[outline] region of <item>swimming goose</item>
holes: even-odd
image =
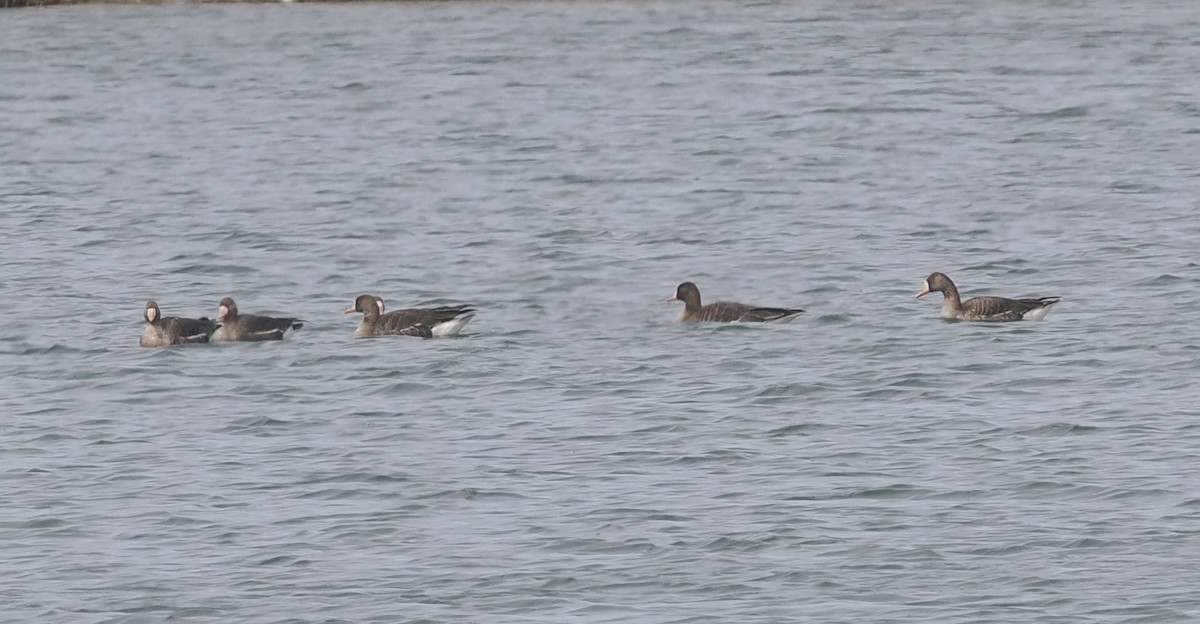
[[[220,326],[212,337],[212,341],[254,341],[281,340],[288,329],[298,330],[303,327],[303,321],[295,318],[281,318],[246,314],[241,316],[233,299],[225,296],[219,301],[218,318]]]
[[[145,304],[144,317],[147,324],[139,342],[141,347],[159,347],[182,344],[199,343],[207,343],[214,332],[218,328],[218,324],[207,318],[194,319],[177,317],[162,317],[158,304],[152,299]]]
[[[700,294],[696,285],[691,282],[684,282],[679,285],[674,296],[668,298],[667,301],[684,301],[685,307],[678,320],[685,322],[720,322],[724,323],[743,322],[789,322],[805,311],[798,308],[785,308],[763,307],[734,302],[717,302],[702,307]]]
[[[345,313],[363,313],[363,318],[355,332],[354,337],[369,337],[392,334],[426,338],[455,336],[472,319],[476,311],[468,306],[447,306],[432,308],[423,308],[404,309],[385,313],[383,298],[364,294],[356,298],[355,303],[346,309]]]
[[[1060,297],[1052,297],[1013,299],[990,296],[978,297],[962,302],[957,288],[947,275],[935,271],[925,280],[923,288],[916,295],[917,299],[932,292],[942,292],[944,298],[940,312],[941,318],[949,320],[984,321],[996,322],[1026,320],[1040,320],[1060,301]]]

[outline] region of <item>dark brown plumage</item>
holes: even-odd
[[[674,296],[670,297],[667,301],[684,301],[685,307],[678,320],[685,322],[719,322],[723,323],[742,322],[788,322],[805,311],[798,308],[765,307],[733,302],[716,302],[706,306],[702,305],[699,290],[693,282],[684,282],[679,285]]]
[[[356,298],[354,305],[346,309],[345,313],[363,313],[363,318],[355,332],[355,337],[371,337],[385,335],[402,335],[426,338],[455,336],[475,314],[475,310],[467,305],[404,309],[385,313],[383,299],[374,295],[363,294]]]
[[[149,300],[144,309],[144,318],[147,324],[139,342],[141,347],[161,347],[182,344],[207,343],[212,335],[218,329],[218,324],[207,318],[196,319],[177,317],[162,317],[160,308],[154,300]]]
[[[281,340],[288,329],[297,330],[303,327],[303,321],[295,318],[286,318],[239,314],[236,303],[229,297],[225,297],[220,300],[218,315],[220,326],[212,336],[212,341],[256,341]]]
[[[1000,322],[1024,320],[1041,320],[1060,299],[1059,297],[1049,297],[1014,299],[990,296],[976,297],[963,302],[955,285],[946,274],[934,272],[926,279],[922,289],[916,294],[918,299],[932,292],[942,292],[944,297],[940,313],[943,319],[954,320]]]

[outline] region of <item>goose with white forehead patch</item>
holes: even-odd
[[[148,300],[144,309],[145,328],[138,343],[143,347],[160,347],[183,344],[208,343],[212,334],[219,328],[217,323],[205,317],[198,319],[175,317],[162,317],[160,308],[154,300]]]
[[[303,321],[296,318],[273,317],[247,314],[240,314],[236,304],[231,297],[224,297],[219,301],[218,316],[220,326],[212,336],[212,341],[256,341],[281,340],[289,329],[298,330],[303,327]]]
[[[991,296],[978,297],[962,301],[955,285],[946,274],[935,272],[926,278],[922,288],[916,295],[918,299],[932,292],[941,292],[944,298],[940,311],[941,318],[948,320],[999,322],[1026,320],[1041,320],[1062,299],[1058,297],[1047,297],[1014,299]]]
[[[357,297],[353,305],[345,309],[345,313],[361,313],[363,317],[354,334],[356,338],[386,335],[401,335],[428,338],[455,336],[475,316],[476,310],[466,305],[403,309],[385,313],[383,298],[376,296],[364,294]]]

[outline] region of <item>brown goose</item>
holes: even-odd
[[[691,282],[684,282],[679,285],[674,296],[668,298],[667,301],[684,301],[685,307],[678,320],[685,322],[720,322],[724,323],[743,322],[789,322],[805,311],[798,308],[763,307],[733,302],[717,302],[702,307],[700,294],[696,285]]]
[[[177,317],[162,317],[158,304],[153,300],[148,300],[144,310],[144,318],[147,324],[139,342],[141,347],[159,347],[195,343],[207,343],[214,332],[218,329],[218,324],[207,318],[194,319]]]
[[[1060,301],[1059,297],[1012,299],[992,296],[976,297],[963,302],[955,285],[946,274],[934,272],[926,279],[923,287],[916,295],[917,299],[932,292],[942,292],[944,297],[940,312],[941,318],[949,320],[984,321],[997,322],[1027,320],[1040,320]]]
[[[254,341],[281,340],[288,329],[299,330],[303,325],[303,321],[295,318],[282,318],[252,315],[240,315],[233,299],[225,296],[219,303],[218,318],[220,326],[212,336],[212,341]]]
[[[370,337],[384,335],[402,335],[426,338],[455,336],[472,319],[476,311],[468,306],[447,306],[423,309],[419,308],[397,310],[385,314],[383,298],[364,294],[356,298],[355,303],[344,311],[347,313],[362,312],[363,318],[355,332],[354,337]]]

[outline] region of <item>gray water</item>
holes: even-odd
[[[7,622],[1088,622],[1190,622],[1200,618],[1200,460],[1197,248],[1200,244],[1200,10],[1194,3],[731,3],[707,1],[98,7],[0,12],[0,620]],[[155,297],[167,315],[212,316],[226,294],[246,312],[297,315],[309,323],[285,342],[139,349],[143,302]],[[471,302],[480,312],[458,339],[351,339],[358,318],[340,313],[360,293],[380,294],[393,307]],[[913,300],[926,274],[947,271],[967,294],[1063,296],[1045,322],[996,325],[941,322],[938,296]],[[808,314],[787,326],[681,326],[667,297],[682,280],[696,281],[706,299],[806,307]]]

